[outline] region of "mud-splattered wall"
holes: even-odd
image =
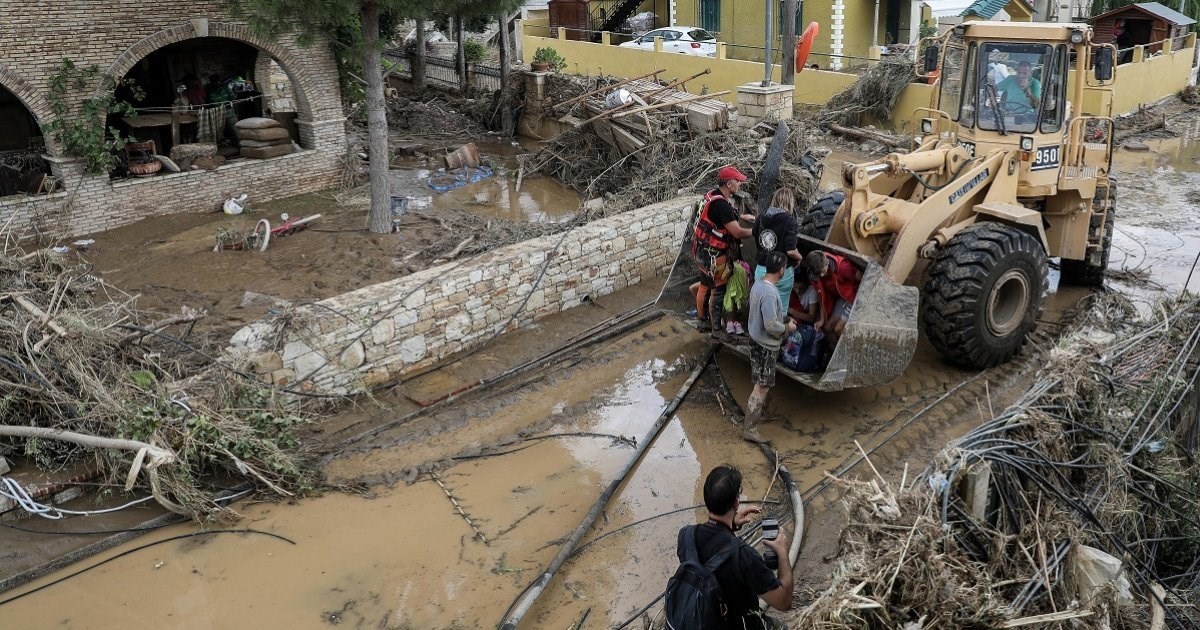
[[[480,343],[495,334],[582,304],[586,296],[599,297],[652,278],[666,277],[678,253],[698,198],[690,195],[597,221],[561,234],[526,241],[466,260],[433,267],[390,282],[373,285],[246,326],[233,337],[230,352],[276,385],[299,385],[304,391],[339,394],[360,392]]]

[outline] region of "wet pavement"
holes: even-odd
[[[241,504],[239,527],[273,532],[297,544],[254,534],[221,534],[159,545],[130,554],[0,608],[4,621],[18,627],[108,628],[131,627],[225,628],[230,627],[493,628],[511,602],[535,579],[632,451],[629,440],[639,440],[708,349],[704,340],[676,318],[666,317],[517,380],[348,445],[325,469],[329,482],[347,490],[285,504]],[[889,386],[823,394],[782,381],[770,396],[770,420],[763,428],[808,499],[810,526],[802,556],[801,584],[818,585],[840,527],[835,495],[818,492],[827,471],[839,470],[858,454],[857,440],[885,475],[907,464],[917,470],[944,444],[1008,406],[1037,371],[1036,361],[1021,360],[983,372],[948,367],[924,342],[903,378]],[[717,395],[717,372],[706,372],[583,542],[617,531],[568,562],[521,627],[569,628],[586,614],[589,627],[612,627],[655,597],[674,568],[674,531],[698,518],[702,478],[709,468],[730,461],[743,469],[747,497],[762,498],[773,475],[762,453],[739,439],[740,430]],[[1112,269],[1149,272],[1149,281],[1179,291],[1200,248],[1200,217],[1194,210],[1200,190],[1200,166],[1194,169],[1195,143],[1163,141],[1147,155],[1121,151],[1116,164],[1121,188]],[[493,348],[443,374],[434,373],[404,389],[413,400],[429,399],[506,365],[504,350]],[[1034,345],[1049,346],[1085,290],[1056,287]],[[386,422],[412,410],[412,400],[383,398],[360,410],[346,426]],[[749,394],[748,366],[734,358],[721,357],[720,371],[739,401]],[[178,525],[80,563],[85,567],[143,544],[197,529]],[[1153,285],[1131,275],[1117,283],[1152,300]],[[61,572],[5,594],[0,600],[61,578]],[[425,470],[411,486],[398,480],[406,470]],[[625,525],[656,514],[663,516],[621,531]]]

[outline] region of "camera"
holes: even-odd
[[[779,524],[777,519],[773,518],[764,518],[761,522],[762,535],[764,540],[776,540],[779,534]],[[763,557],[764,561],[769,569],[774,570],[778,569],[778,559],[774,550],[768,547],[764,550]]]

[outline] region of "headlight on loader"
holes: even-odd
[[[1026,152],[1031,152],[1034,150],[1035,142],[1034,138],[1031,136],[1021,136],[1020,139],[1020,150]]]
[[[921,133],[927,135],[932,133],[934,126],[934,122],[932,118],[923,118],[921,121]]]

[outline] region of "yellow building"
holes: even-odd
[[[920,24],[930,21],[930,5],[948,0],[824,0],[820,2],[798,0],[797,33],[802,32],[809,22],[816,21],[821,28],[808,63],[817,63],[822,68],[840,70],[862,65],[874,56],[873,46],[884,46],[896,43],[914,43],[920,38]],[[674,24],[703,27],[718,34],[719,39],[727,44],[728,55],[733,58],[762,62],[765,51],[765,3],[757,0],[673,0]],[[1025,0],[965,0],[954,14],[965,19],[992,19],[1003,9],[1012,20],[1030,21],[1033,10]],[[774,47],[778,51],[782,0],[772,7],[776,43]]]
[[[891,43],[916,41],[918,34],[921,10],[921,0],[832,0],[817,2],[800,0],[797,18],[797,33],[802,32],[809,22],[816,21],[820,27],[820,34],[814,45],[810,63],[817,63],[823,68],[844,69],[866,63],[870,56],[872,43],[881,46]],[[720,40],[726,42],[731,57],[759,61],[763,60],[765,36],[765,3],[754,0],[676,0],[676,18],[679,23],[700,26],[717,32]],[[772,7],[777,50],[782,1]]]

